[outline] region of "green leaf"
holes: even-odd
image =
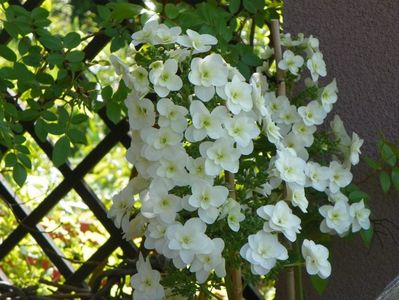
[[[9,61],[15,62],[17,58],[16,54],[8,47],[4,45],[0,45],[0,56],[4,58]]]
[[[37,7],[33,9],[31,13],[31,17],[35,20],[45,19],[49,16],[49,12],[45,9],[41,7]]]
[[[370,246],[373,236],[374,231],[373,230],[372,226],[369,226],[371,227],[367,230],[362,229],[360,232],[360,235],[362,239],[365,246],[368,247]]]
[[[80,44],[81,40],[81,38],[79,34],[75,32],[69,32],[63,39],[64,47],[68,49],[71,49],[76,47]]]
[[[262,64],[262,61],[258,56],[251,52],[247,52],[249,53],[245,53],[242,57],[242,59],[247,65],[252,66],[258,66]]]
[[[233,14],[235,14],[239,9],[241,4],[241,0],[231,0],[229,3],[229,11]]]
[[[46,140],[48,132],[47,132],[46,128],[46,124],[42,119],[38,119],[35,123],[35,125],[34,130],[39,139],[43,142]]]
[[[114,52],[124,47],[125,43],[125,39],[121,36],[116,36],[118,37],[113,38],[111,42],[110,51],[113,52]]]
[[[98,14],[102,20],[107,20],[111,17],[111,13],[110,9],[106,6],[102,5],[98,5],[96,6]]]
[[[71,123],[74,124],[79,124],[87,120],[88,118],[88,116],[84,114],[78,114],[74,115],[71,119]]]
[[[31,169],[32,167],[31,161],[28,155],[21,153],[17,153],[17,157],[18,159],[26,168]]]
[[[63,46],[62,45],[61,37],[60,39],[58,36],[53,36],[49,34],[46,34],[39,37],[39,40],[45,48],[52,50],[62,50]]]
[[[321,295],[322,295],[326,289],[328,284],[328,279],[323,279],[316,275],[312,275],[314,276],[310,276],[311,281],[313,286],[320,296]]]
[[[179,11],[176,5],[174,4],[169,3],[165,5],[165,13],[168,18],[173,20],[174,19],[178,16],[179,12]]]
[[[77,51],[73,51],[69,52],[66,56],[66,59],[70,62],[74,63],[83,61],[83,60],[85,56],[84,52],[75,50]]]
[[[52,160],[55,166],[57,167],[65,163],[67,157],[71,154],[71,150],[69,138],[67,136],[63,136],[59,139],[58,139],[54,146],[53,152],[52,155]]]
[[[57,107],[58,119],[60,123],[67,123],[69,119],[69,112],[63,107],[65,106],[59,106]]]
[[[392,149],[388,144],[384,144],[382,147],[381,151],[381,155],[384,161],[391,166],[395,166],[396,162],[397,159],[395,154]]]
[[[9,22],[7,21],[3,23],[4,28],[10,36],[14,38],[15,39],[19,38],[18,37],[19,32],[18,29],[13,22]]]
[[[11,152],[9,153],[5,156],[5,163],[7,167],[13,167],[15,166],[17,162],[17,158],[15,154]]]
[[[113,91],[111,86],[107,86],[105,87],[101,90],[101,94],[102,98],[106,101],[110,101],[112,98]]]
[[[382,189],[384,193],[387,193],[389,191],[391,184],[390,176],[389,176],[387,172],[384,171],[379,174],[379,176],[380,184]]]
[[[18,46],[18,50],[20,54],[21,55],[22,55],[26,54],[31,46],[31,41],[28,37],[24,37],[19,41]]]
[[[132,19],[139,15],[143,13],[144,11],[143,7],[140,6],[135,4],[127,3],[116,3],[112,5],[113,10],[111,16],[114,20],[121,21],[125,19]]]
[[[45,120],[50,121],[56,121],[58,119],[56,114],[48,110],[41,112],[41,115]]]
[[[368,194],[364,192],[359,190],[355,190],[349,194],[349,199],[353,202],[357,202],[362,200],[366,200],[370,197],[369,196]]]
[[[375,170],[380,170],[381,168],[381,166],[379,162],[371,158],[367,157],[364,158],[366,162],[369,167]]]
[[[84,133],[74,128],[71,128],[67,133],[68,137],[69,137],[72,143],[79,144],[86,144],[87,142],[86,138]]]
[[[392,182],[396,190],[399,191],[399,169],[398,167],[394,167],[396,168],[393,168],[391,176],[392,180]]]
[[[40,73],[36,75],[37,80],[41,83],[43,84],[52,85],[54,83],[54,79],[53,78],[50,74],[46,73]]]
[[[18,163],[14,166],[13,171],[13,178],[18,185],[21,186],[23,185],[26,180],[27,176],[27,174],[26,170],[22,164]]]
[[[61,66],[63,63],[65,59],[63,58],[65,57],[58,53],[50,53],[47,59],[48,63],[52,65],[54,65]]]
[[[251,13],[256,13],[257,9],[256,5],[253,3],[256,1],[252,0],[243,0],[243,5],[246,10]]]
[[[107,104],[106,109],[106,113],[109,119],[115,124],[119,122],[121,117],[121,110],[119,106],[115,102],[111,102]]]

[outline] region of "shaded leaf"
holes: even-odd
[[[16,54],[8,47],[4,45],[0,45],[0,56],[4,58],[9,61],[15,62],[17,58]]]
[[[399,168],[395,167],[392,171],[391,178],[392,178],[392,182],[396,190],[399,191]]]
[[[65,163],[66,159],[70,155],[71,151],[70,142],[67,136],[63,136],[59,139],[58,139],[54,146],[53,152],[52,155],[52,160],[55,166],[57,167]]]
[[[391,184],[390,176],[384,171],[379,174],[379,176],[380,184],[382,189],[384,193],[387,193],[389,191]]]
[[[374,232],[372,226],[369,226],[371,227],[367,230],[362,229],[360,232],[360,235],[362,239],[365,246],[368,247],[370,246]]]
[[[321,295],[322,295],[326,289],[328,284],[328,279],[323,279],[316,275],[312,275],[314,276],[310,276],[311,281],[313,286],[320,296]]]
[[[381,151],[381,155],[384,161],[391,166],[395,166],[396,162],[397,159],[395,154],[391,147],[387,144],[384,144],[382,147]]]
[[[18,163],[14,166],[13,171],[13,178],[18,185],[21,186],[23,185],[26,180],[27,176],[27,174],[26,170],[22,164]]]

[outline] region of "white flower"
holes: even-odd
[[[283,54],[283,59],[278,63],[278,67],[282,70],[288,70],[294,75],[298,75],[298,69],[304,64],[304,60],[302,56],[298,55],[295,55],[292,51],[288,50],[285,50]]]
[[[216,275],[220,278],[226,276],[225,264],[225,260],[222,255],[223,250],[225,245],[223,239],[219,238],[216,238],[211,241],[210,246],[210,253],[204,254],[196,254],[195,258],[190,267],[190,271],[196,273],[196,278],[200,284],[204,283],[212,271],[215,270]]]
[[[226,104],[228,109],[234,114],[239,114],[241,110],[247,112],[248,112],[252,109],[253,105],[251,94],[252,94],[252,87],[247,83],[242,81],[236,76],[234,76],[231,82],[227,83],[225,86],[224,91],[227,99]]]
[[[157,105],[157,109],[160,115],[158,122],[159,126],[164,127],[168,127],[172,128],[176,132],[181,133],[186,129],[187,125],[187,120],[185,116],[188,112],[186,108],[182,106],[176,105],[168,98],[163,98],[158,101]]]
[[[339,189],[345,187],[351,183],[353,176],[350,171],[350,170],[343,167],[340,163],[336,161],[332,161],[331,163],[330,161],[330,167],[331,173],[329,184],[329,189],[332,193],[336,193]]]
[[[205,171],[205,158],[201,157],[199,157],[195,159],[190,158],[186,166],[189,172],[191,179],[192,183],[200,181],[205,181],[211,184],[213,183],[213,177],[206,174]]]
[[[323,88],[322,92],[320,97],[322,105],[324,109],[327,113],[331,111],[332,110],[332,106],[337,100],[337,94],[338,90],[337,86],[336,81],[334,78],[333,81],[329,84]]]
[[[135,129],[142,129],[148,127],[152,127],[155,122],[155,110],[154,105],[151,100],[147,99],[148,98],[139,99],[130,95],[129,94],[126,100],[125,99],[125,104],[128,110],[128,113],[130,128]]]
[[[352,232],[356,232],[362,230],[360,229],[368,230],[370,227],[370,220],[369,218],[371,211],[365,207],[364,203],[363,198],[360,202],[354,203],[350,206],[350,214],[352,218]]]
[[[306,168],[306,162],[302,159],[296,156],[294,152],[287,149],[281,151],[277,151],[277,159],[275,163],[276,169],[279,171],[281,179],[287,182],[292,183],[296,183],[304,187],[306,180],[305,170]]]
[[[158,218],[151,218],[147,227],[145,234],[146,238],[144,242],[145,249],[155,249],[158,253],[164,254],[168,252],[168,245],[169,241],[166,236],[166,230],[171,224],[166,223],[162,221]]]
[[[147,22],[146,22],[142,30],[136,32],[132,34],[132,42],[134,46],[144,43],[154,44],[155,42],[155,37],[157,30],[159,26],[158,22],[155,20],[151,20]]]
[[[307,164],[306,172],[305,172],[308,178],[307,185],[312,187],[318,191],[323,192],[329,184],[329,180],[331,176],[331,172],[330,168],[321,166],[321,165],[316,162],[311,162],[310,160]]]
[[[271,118],[270,116],[266,116],[263,121],[263,125],[262,129],[266,132],[267,137],[269,141],[270,142],[276,145],[278,145],[279,144],[282,137],[280,133],[280,129],[276,124]]]
[[[197,100],[193,100],[190,106],[190,113],[192,117],[193,124],[188,128],[185,134],[186,138],[190,141],[194,142],[203,140],[207,135],[211,138],[216,139],[223,137],[225,135],[225,131],[222,127],[222,123],[227,117],[228,113],[225,107],[221,106],[217,107],[210,113],[203,103]]]
[[[203,58],[204,59],[196,57],[197,58],[192,59],[191,64],[191,69],[189,73],[188,78],[191,83],[195,85],[194,91],[197,97],[201,100],[205,102],[209,101],[213,97],[215,93],[215,87],[219,87],[224,86],[227,82],[228,73],[228,69],[226,64],[220,54],[211,54]]]
[[[233,141],[229,138],[222,138],[213,143],[211,142],[205,142],[200,145],[200,150],[201,156],[206,158],[205,165],[205,171],[207,175],[214,176],[218,175],[222,170],[226,170],[236,174],[239,168],[239,160],[240,154],[238,150],[233,147]]]
[[[302,245],[302,254],[305,260],[307,273],[311,275],[318,275],[320,278],[324,279],[330,276],[331,272],[331,265],[328,259],[329,253],[328,249],[324,246],[319,244],[315,244],[313,241],[305,239]]]
[[[298,112],[301,117],[306,126],[318,125],[322,124],[326,116],[326,113],[322,106],[318,101],[315,100],[310,102],[307,106],[302,106],[298,108]]]
[[[300,227],[301,219],[294,215],[289,207],[285,201],[280,201],[275,205],[269,205],[263,206],[257,209],[257,213],[259,216],[267,221],[264,224],[263,230],[267,232],[274,232],[272,231],[282,232],[287,239],[293,243],[296,239],[296,234],[300,232],[301,226]]]
[[[153,83],[155,92],[161,97],[166,97],[170,91],[177,91],[181,89],[183,84],[181,79],[176,73],[178,69],[177,61],[173,59],[167,59],[164,63],[160,62],[156,62],[150,65],[152,69],[149,74],[150,80]]]
[[[149,300],[147,299],[159,300],[164,299],[165,294],[164,289],[160,283],[160,272],[152,269],[149,259],[145,260],[140,252],[139,259],[136,264],[137,273],[132,276],[131,283],[134,289],[133,296],[135,300]]]
[[[301,140],[302,140],[305,147],[308,147],[312,145],[314,140],[314,136],[313,135],[316,130],[316,126],[307,126],[303,121],[299,121],[292,126],[292,131],[295,135],[299,136]]]
[[[340,145],[342,144],[342,145],[346,147],[350,145],[351,144],[351,140],[348,134],[347,133],[342,121],[338,115],[335,115],[333,120],[330,122],[330,126],[333,132],[337,139],[339,139]]]
[[[276,97],[274,92],[269,92],[265,94],[265,99],[268,111],[269,111],[273,120],[278,123],[280,123],[283,121],[280,119],[280,115],[284,113],[289,108],[290,104],[288,98],[285,96],[280,96]]]
[[[261,73],[260,72],[256,72],[252,74],[250,79],[250,83],[253,88],[253,92],[254,92],[260,95],[260,96],[265,94],[265,93],[268,89],[269,86],[267,81],[267,77]]]
[[[325,191],[326,195],[328,196],[328,200],[332,203],[335,203],[339,201],[343,201],[347,202],[349,201],[348,197],[339,190],[335,193],[333,193],[327,188]]]
[[[348,231],[352,221],[349,211],[349,206],[347,202],[343,201],[337,201],[334,206],[329,205],[325,205],[319,208],[320,214],[325,218],[320,225],[321,232],[326,233],[333,233],[335,232],[342,236]]]
[[[310,72],[311,72],[311,76],[313,81],[317,83],[319,76],[324,77],[327,75],[325,62],[324,62],[322,53],[320,52],[315,52],[307,62],[307,66]]]
[[[306,39],[305,40],[306,44],[307,42],[307,47],[314,51],[317,51],[319,48],[319,40],[311,35]]]
[[[189,29],[186,31],[187,35],[180,36],[177,38],[177,42],[181,45],[188,48],[193,48],[193,54],[206,52],[210,50],[211,49],[211,45],[216,45],[218,41],[217,40],[214,36],[207,34],[200,34],[197,32]]]
[[[187,202],[192,206],[198,208],[198,214],[201,220],[208,224],[214,223],[220,213],[218,208],[226,202],[228,194],[228,189],[223,186],[213,186],[205,182],[197,182],[191,187],[192,193]]]
[[[157,28],[155,34],[154,40],[154,44],[170,44],[175,43],[179,36],[181,32],[181,28],[178,26],[172,27],[170,28],[164,24],[160,24]]]
[[[126,84],[129,88],[133,89],[140,93],[145,94],[149,91],[149,86],[148,73],[146,69],[140,66],[134,66],[134,67],[131,73],[124,73],[123,75],[123,79]],[[129,76],[126,75],[129,74]]]
[[[300,208],[302,212],[306,213],[307,211],[308,203],[309,203],[307,199],[305,194],[305,190],[303,186],[298,185],[294,183],[288,183],[287,186],[287,199],[290,200],[293,205],[293,206],[298,207]]]
[[[128,241],[132,241],[130,240],[140,237],[142,237],[145,231],[147,222],[148,222],[148,219],[144,217],[141,213],[139,213],[131,220],[125,219],[122,223],[122,229],[124,233],[122,237]]]
[[[255,120],[244,114],[240,114],[235,116],[232,118],[226,119],[224,123],[228,133],[234,140],[239,146],[244,147],[248,146],[250,142],[260,134],[260,131],[255,121]]]
[[[113,66],[115,70],[116,74],[121,75],[122,75],[129,72],[129,67],[120,59],[116,56],[112,54],[109,59],[110,59],[111,63]]]
[[[118,193],[112,197],[113,204],[107,214],[108,218],[113,219],[116,227],[120,228],[124,220],[129,220],[131,210],[134,203],[133,194],[134,192],[133,185],[130,183]]]
[[[240,221],[241,223],[244,219],[245,221],[245,216],[241,211],[241,206],[238,202],[231,198],[230,197],[225,205],[224,205],[220,218],[223,218],[227,216],[227,220],[229,228],[234,232],[238,232],[240,228]]]
[[[295,105],[291,105],[287,107],[282,111],[281,111],[278,117],[278,120],[282,123],[287,124],[285,125],[290,125],[300,120],[300,117],[297,111],[297,109]]]
[[[170,223],[174,222],[177,214],[182,208],[181,202],[181,198],[172,194],[169,194],[167,190],[162,188],[156,189],[151,189],[146,199],[142,199],[142,203],[141,212],[144,216],[148,218],[159,217],[162,221],[166,223]]]
[[[178,251],[180,259],[186,264],[191,264],[196,254],[205,254],[210,253],[210,246],[211,241],[207,235],[205,234],[206,226],[199,218],[191,218],[183,225],[179,223],[172,225],[167,228],[166,234],[169,240],[169,249]]]
[[[288,253],[286,249],[278,240],[277,236],[263,231],[260,231],[255,234],[248,237],[248,242],[240,250],[240,255],[245,259],[251,263],[251,270],[253,274],[258,275],[266,275],[275,265],[277,260],[284,260],[288,259]]]
[[[171,148],[175,148],[180,142],[183,136],[182,134],[177,133],[171,129],[167,127],[162,127],[158,129],[150,127],[152,128],[143,128],[140,133],[141,137],[147,145],[143,147],[141,155],[146,158],[153,161],[158,161],[161,157],[165,151],[171,150]]]
[[[352,140],[349,148],[349,152],[348,159],[352,165],[357,165],[359,162],[359,154],[361,153],[360,149],[364,142],[364,140],[359,138],[359,136],[355,133],[353,131],[352,136]]]
[[[282,143],[285,148],[294,150],[298,157],[299,157],[306,161],[309,157],[309,155],[306,149],[305,150],[305,145],[303,141],[300,136],[297,135],[292,132],[290,132],[287,136],[286,135],[282,141]]]
[[[183,186],[188,184],[188,177],[187,171],[184,169],[188,162],[188,156],[184,149],[176,148],[171,151],[165,151],[159,161],[160,164],[156,171],[157,176],[169,179],[173,185]]]
[[[190,55],[190,51],[187,49],[175,49],[171,50],[168,50],[164,52],[169,56],[167,57],[174,59],[179,62],[182,62],[187,59]]]

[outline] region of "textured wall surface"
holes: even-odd
[[[335,112],[339,113],[349,131],[355,131],[366,140],[362,153],[372,155],[375,151],[375,142],[381,129],[390,140],[399,140],[399,0],[359,0],[355,1],[339,0],[330,1],[324,0],[286,0],[284,14],[284,30],[294,33],[303,32],[307,35],[312,34],[320,39],[320,44],[328,69],[327,81],[336,78],[339,90],[339,101],[335,107]],[[375,299],[385,286],[399,274],[399,245],[394,242],[393,237],[399,242],[399,231],[392,228],[392,236],[388,233],[380,234],[383,247],[376,238],[370,250],[364,248],[359,236],[351,241],[336,239],[333,252],[333,270],[329,286],[325,294],[321,297],[316,294],[307,282],[305,299],[315,299],[344,300],[349,299],[362,300]],[[391,220],[399,225],[399,194],[385,196],[380,194],[376,179],[364,183],[363,188],[372,195],[373,218]],[[354,171],[358,179],[364,177],[364,166],[357,166]]]

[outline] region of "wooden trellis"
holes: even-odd
[[[0,175],[0,198],[12,209],[13,213],[18,220],[18,225],[3,241],[0,245],[0,261],[4,259],[20,242],[26,235],[30,234],[65,279],[65,285],[72,286],[90,291],[90,287],[85,284],[85,280],[92,274],[100,262],[105,260],[119,247],[123,250],[124,257],[134,259],[137,255],[138,251],[133,243],[125,241],[122,237],[122,233],[107,216],[107,211],[100,199],[86,183],[84,179],[85,175],[97,165],[101,160],[117,143],[121,142],[127,149],[130,145],[130,139],[128,135],[129,125],[125,119],[115,125],[106,115],[104,108],[98,113],[110,131],[87,156],[73,169],[68,162],[58,167],[63,177],[62,182],[50,192],[46,198],[33,210],[25,206],[15,193],[5,178]],[[57,247],[52,239],[39,224],[42,218],[48,214],[52,208],[56,206],[62,198],[72,190],[76,192],[108,232],[110,237],[88,260],[75,270],[69,261],[62,255],[62,251]],[[100,30],[87,45],[84,49],[86,63],[90,61],[110,42],[111,38],[107,36]],[[34,128],[35,120],[21,123],[25,132],[29,133],[37,144],[51,160],[54,145],[49,141],[42,142],[35,133]],[[41,5],[44,0],[28,0],[22,5],[28,12]],[[246,299],[261,299],[259,293],[248,285],[244,292]],[[10,35],[3,29],[0,33],[0,44],[6,45],[10,40]],[[2,289],[1,285],[8,281],[7,276],[0,269],[0,297]],[[13,103],[18,110],[22,109],[10,94],[8,101]],[[21,5],[18,0],[10,0],[8,4]],[[96,4],[106,4],[106,0],[96,0]],[[2,148],[3,153],[8,149]],[[141,1],[129,1],[137,3]]]

